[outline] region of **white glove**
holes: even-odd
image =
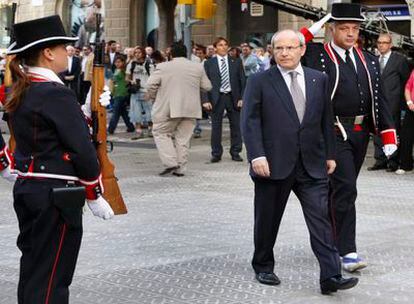
[[[309,32],[311,32],[314,37],[320,30],[323,26],[331,17],[332,16],[331,13],[326,14],[323,18],[318,21],[314,23],[308,28]]]
[[[104,108],[110,104],[111,97],[111,93],[109,87],[105,85],[103,89],[103,93],[100,95],[99,102]],[[86,117],[91,118],[92,114],[91,113],[91,102],[92,88],[90,88],[85,101],[85,104],[81,107],[83,112]]]
[[[383,149],[382,147],[384,153],[386,157],[390,157],[396,150],[397,152],[397,145],[393,144],[387,144],[383,146]]]
[[[18,175],[11,173],[10,168],[10,166],[9,166],[7,167],[1,171],[0,170],[0,175],[5,179],[10,182],[13,183],[16,181]]]
[[[101,106],[105,107],[109,105],[110,103],[111,97],[111,93],[109,87],[105,85],[103,89],[104,90],[102,94],[101,93],[99,101],[101,105]]]
[[[114,215],[114,213],[112,209],[106,200],[101,196],[100,196],[95,200],[86,200],[88,205],[88,206],[93,214],[93,215],[101,218],[105,220],[111,219]]]

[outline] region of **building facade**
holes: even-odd
[[[102,27],[105,33],[105,40],[116,40],[124,46],[145,45],[154,38],[158,22],[158,12],[154,0],[18,0],[16,21],[19,22],[54,14],[59,14],[67,27],[67,31],[74,35],[80,35],[82,44],[94,41],[94,13],[98,7],[104,18]],[[192,26],[192,37],[194,42],[205,45],[212,43],[217,36],[227,37],[232,44],[238,44],[245,41],[249,41],[257,45],[265,45],[273,33],[279,29],[289,28],[298,29],[309,24],[309,22],[300,17],[277,10],[272,7],[249,2],[249,11],[242,13],[240,0],[216,0],[217,8],[215,16],[210,20],[205,20]],[[295,0],[308,5],[325,9],[332,0]],[[365,5],[404,3],[403,0],[388,1],[376,0],[352,1],[359,2]],[[409,31],[409,22],[398,23],[390,23],[390,29],[397,29],[407,35],[407,30]],[[0,19],[3,23],[7,23],[10,17],[10,12],[4,4],[0,9]],[[2,47],[8,42],[4,31],[0,30]],[[0,0],[2,2],[12,3],[14,0]],[[177,20],[181,19],[177,8]],[[180,30],[176,23],[176,32]]]

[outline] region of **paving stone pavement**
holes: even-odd
[[[256,282],[251,268],[253,211],[252,205],[253,191],[246,164],[234,163],[226,153],[221,163],[209,164],[208,134],[204,134],[201,139],[193,139],[188,174],[183,178],[157,176],[162,169],[151,139],[131,141],[126,133],[119,133],[111,138],[115,141],[115,149],[111,156],[116,165],[116,171],[129,213],[107,222],[95,218],[87,210],[84,219],[84,237],[77,268],[71,289],[71,304],[159,304],[163,303],[194,304],[350,303],[413,303],[414,295],[414,188],[414,175],[397,176],[384,172],[368,172],[364,166],[359,181],[359,195],[357,203],[358,220],[357,233],[360,254],[369,262],[369,267],[357,274],[361,282],[356,288],[329,296],[320,296],[318,282],[319,271],[317,262],[310,248],[308,235],[298,200],[292,194],[285,213],[275,249],[276,265],[274,269],[283,282],[279,287],[262,286]],[[11,185],[0,179],[0,304],[15,304],[19,253],[15,245],[17,234],[16,218],[12,206]],[[372,158],[368,158],[366,163],[372,163]]]

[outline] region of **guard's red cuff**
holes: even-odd
[[[308,29],[309,28],[303,27],[305,28],[300,29],[300,32],[304,35],[306,43],[312,40],[313,40],[314,36]]]
[[[1,104],[3,104],[4,106],[6,99],[6,88],[4,84],[0,86],[0,100]]]
[[[86,199],[91,200],[96,200],[103,192],[104,191],[102,182],[101,178],[101,174],[98,178],[90,181],[86,180],[80,180],[79,183],[85,187],[86,195]]]
[[[0,152],[0,171],[1,171],[8,167],[12,162],[12,156],[10,152],[7,147],[6,145]]]
[[[381,131],[381,137],[383,145],[392,144],[397,145],[398,141],[397,140],[396,130],[394,129],[389,129]]]

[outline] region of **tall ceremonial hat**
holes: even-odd
[[[339,21],[353,21],[362,22],[366,19],[364,15],[362,15],[362,9],[360,4],[352,3],[335,3],[333,4],[332,5],[331,18],[328,22]]]
[[[35,48],[45,47],[53,45],[69,43],[78,40],[78,37],[70,37],[66,35],[62,21],[58,15],[54,15],[42,18],[14,24],[13,28],[14,38],[14,42],[9,47],[6,52],[9,55],[22,53]]]

